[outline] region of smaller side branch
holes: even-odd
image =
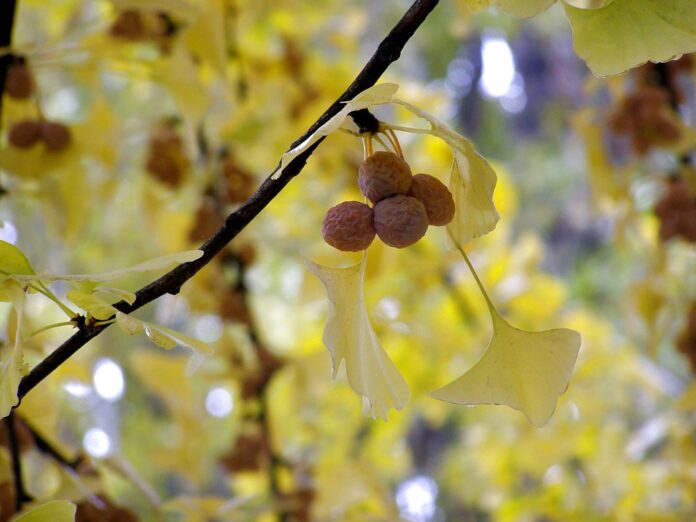
[[[32,436],[37,449],[57,462],[76,471],[83,459],[81,455],[72,460],[67,458],[56,448],[32,427],[28,422],[17,415],[15,415],[16,419],[27,429]]]

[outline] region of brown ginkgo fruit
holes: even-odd
[[[428,227],[428,216],[424,205],[416,197],[398,195],[382,200],[374,206],[374,224],[377,235],[385,244],[397,248],[405,248],[415,243],[425,235]]]
[[[34,93],[35,85],[32,73],[28,66],[25,63],[17,62],[8,67],[5,83],[5,92],[11,97],[15,99],[27,99]]]
[[[375,229],[373,219],[373,209],[363,203],[355,201],[345,201],[331,208],[327,211],[322,227],[322,236],[328,244],[339,250],[355,252],[367,249],[375,237]]]
[[[411,187],[408,194],[418,199],[425,207],[428,219],[430,225],[441,226],[448,224],[454,218],[455,208],[453,196],[447,187],[436,178],[430,175],[421,173],[413,176]]]
[[[25,149],[33,146],[41,139],[41,122],[29,119],[27,120],[22,120],[12,125],[9,131],[8,140],[13,147]]]
[[[69,128],[64,124],[57,122],[44,121],[41,124],[40,136],[45,145],[46,149],[52,152],[60,152],[69,146],[72,141],[72,137]]]
[[[363,194],[374,203],[395,195],[405,195],[411,186],[412,178],[411,170],[407,162],[392,152],[378,151],[373,154],[363,161],[359,168],[358,184]]]

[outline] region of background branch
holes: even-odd
[[[165,294],[177,294],[182,285],[207,264],[257,216],[304,167],[308,159],[324,138],[299,155],[284,168],[277,179],[267,178],[250,198],[238,209],[228,216],[223,226],[199,248],[205,253],[198,260],[180,265],[153,282],[136,292],[136,300],[132,306],[122,301],[114,305],[119,311],[129,314]],[[398,59],[403,48],[434,7],[438,4],[438,0],[416,0],[379,46],[365,66],[346,90],[290,148],[297,146],[339,111],[344,103],[374,84],[392,63]],[[18,394],[20,400],[31,390],[91,339],[97,336],[108,326],[95,326],[85,325],[34,368],[20,383]],[[358,127],[371,126],[370,119],[362,112],[356,115]]]
[[[22,475],[21,450],[15,424],[15,414],[11,411],[9,415],[5,420],[8,436],[8,442],[15,492],[15,512],[21,511],[23,504],[32,500],[25,490]]]
[[[37,431],[24,419],[18,415],[14,415],[15,419],[31,434],[35,445],[38,450],[61,464],[76,471],[83,459],[82,455],[78,455],[75,459],[71,460],[66,457]]]
[[[8,48],[11,44],[17,0],[3,0],[0,4],[0,49]],[[10,53],[0,54],[0,123],[2,114],[2,94],[4,93],[5,81],[8,67],[14,61],[14,56]]]

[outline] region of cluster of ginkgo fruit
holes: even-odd
[[[9,130],[8,139],[11,146],[21,149],[29,149],[42,141],[47,150],[51,152],[61,152],[70,145],[72,138],[69,128],[60,122],[50,121],[42,118],[24,119],[14,123]],[[28,100],[36,93],[36,83],[31,70],[24,59],[17,57],[7,70],[5,86],[5,91],[8,96],[17,100]]]
[[[683,78],[693,70],[694,61],[693,56],[687,54],[676,60],[664,63],[648,63],[632,71],[628,79],[631,90],[619,103],[608,119],[609,128],[614,132],[627,137],[634,152],[639,156],[644,156],[657,148],[678,146],[683,137],[685,128],[678,111],[679,105],[687,101]],[[692,174],[688,165],[687,156],[682,152],[681,166],[664,179],[660,197],[655,204],[654,212],[659,221],[659,237],[662,242],[678,238],[692,243],[696,242],[696,195],[693,184],[686,182]]]
[[[610,119],[610,126],[616,133],[628,135],[633,151],[642,156],[655,146],[668,146],[678,141],[682,135],[681,128],[670,106],[668,94],[661,88],[650,85],[641,85],[631,94],[624,98],[617,110],[613,113]]]
[[[693,61],[690,55],[684,55],[678,60],[662,64],[648,63],[635,70],[633,77],[635,81],[635,88],[620,103],[610,116],[609,121],[610,128],[615,132],[627,136],[635,153],[642,156],[653,148],[673,145],[681,139],[683,133],[678,116],[675,111],[676,104],[684,102],[685,97],[681,85],[681,76],[691,72]]]
[[[381,241],[391,247],[404,248],[414,244],[424,236],[429,225],[440,226],[448,224],[454,217],[455,207],[452,195],[446,186],[435,177],[423,173],[412,175],[409,165],[404,159],[395,136],[391,133],[390,138],[397,152],[385,151],[372,152],[368,146],[368,156],[359,167],[358,184],[361,191],[373,206],[357,201],[345,201],[329,209],[323,221],[322,235],[326,243],[339,250],[356,252],[367,249],[377,235]]]

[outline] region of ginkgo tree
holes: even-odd
[[[622,395],[589,407],[588,390],[606,394],[608,384],[657,390],[652,375],[625,345],[612,345],[610,328],[587,309],[564,310],[564,286],[540,270],[537,240],[513,240],[515,191],[504,169],[479,153],[474,142],[443,123],[443,106],[403,71],[380,81],[430,14],[454,7],[416,0],[359,70],[353,38],[366,19],[340,2],[243,5],[233,1],[78,1],[46,6],[31,0],[8,1],[1,8],[2,198],[10,202],[7,220],[17,223],[18,236],[0,241],[0,312],[7,327],[1,351],[0,411],[5,420],[0,516],[3,520],[397,520],[391,485],[426,468],[406,453],[404,438],[417,422],[446,434],[453,419],[472,426],[472,436],[440,467],[445,495],[470,471],[506,494],[506,505],[472,485],[459,504],[495,511],[498,520],[525,518],[589,519],[616,501],[612,492],[595,492],[584,508],[559,502],[553,513],[554,491],[544,490],[526,505],[512,477],[537,477],[541,465],[571,492],[579,475],[632,474],[633,454],[621,466],[605,469],[602,457],[617,454],[630,435],[628,422],[600,441],[592,426],[578,431],[576,411],[593,411],[595,423],[611,419],[612,408],[628,409]],[[504,16],[535,17],[558,3],[568,20],[577,54],[598,77],[623,73],[646,62],[665,62],[696,50],[696,9],[691,2],[460,0],[455,6],[462,20],[490,8]],[[357,182],[359,166],[381,148],[447,187],[455,207],[451,222],[419,231],[420,240],[404,249],[375,242],[351,255],[321,244],[320,218],[334,199],[370,199]],[[79,416],[80,401],[91,397],[90,366],[95,352],[120,359],[134,383],[131,400],[137,407],[124,415],[123,455],[117,442],[99,427],[82,431],[89,455],[75,454],[74,439],[88,416]],[[669,484],[650,475],[611,515],[620,518],[641,512],[639,490],[653,488],[658,496]],[[596,119],[578,117],[595,169],[602,162]],[[673,459],[691,452],[679,437],[680,414],[665,413],[661,429],[672,435]],[[528,286],[515,297],[504,291],[503,274],[517,274]],[[338,12],[346,38],[326,35],[322,25]],[[521,412],[460,408],[458,405],[501,404]],[[500,456],[512,432],[520,453]],[[30,241],[37,224],[29,216],[41,215],[46,230]],[[690,133],[682,130],[681,153],[694,145]],[[312,53],[307,42],[314,36],[328,47]],[[46,9],[47,21],[38,31],[30,25]],[[672,257],[690,267],[691,250]],[[330,383],[344,368],[348,386]],[[370,200],[365,215],[372,216],[381,202]],[[394,197],[418,199],[407,187]],[[84,420],[67,426],[58,414]]]

